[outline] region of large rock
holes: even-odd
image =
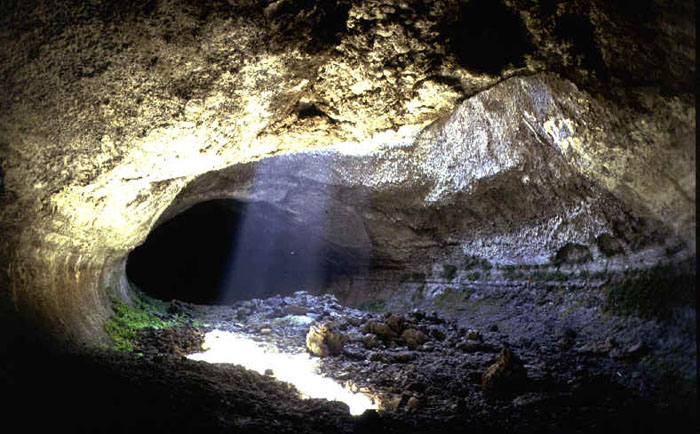
[[[306,336],[306,345],[308,350],[313,354],[320,357],[334,356],[340,354],[347,339],[347,337],[335,331],[332,323],[327,323],[325,324],[315,325],[311,326],[309,331]]]

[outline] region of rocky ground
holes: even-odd
[[[636,343],[624,337],[647,329],[630,319],[613,334],[597,340],[573,321],[567,330],[541,323],[544,313],[524,304],[528,292],[520,288],[519,303],[502,305],[504,319],[485,308],[455,315],[414,309],[401,313],[357,310],[340,305],[333,295],[316,296],[300,291],[291,296],[242,301],[226,306],[196,305],[173,300],[160,315],[165,319],[177,317],[190,324],[162,330],[143,329],[135,340],[133,353],[91,349],[84,353],[44,352],[30,342],[10,348],[13,362],[6,365],[1,376],[8,394],[16,399],[7,407],[10,420],[19,419],[28,429],[71,428],[75,432],[349,432],[667,432],[689,432],[696,423],[694,378],[684,391],[676,379],[649,370],[649,361],[659,350],[652,339],[670,337],[650,334]],[[353,418],[345,404],[316,399],[302,400],[293,386],[274,380],[274,371],[265,376],[232,364],[214,364],[186,359],[185,354],[201,351],[205,333],[215,329],[245,334],[262,345],[287,353],[315,352],[319,355],[321,372],[352,389],[372,395],[380,408]],[[529,293],[552,292],[543,285],[529,288]],[[27,410],[43,414],[40,418],[28,416]],[[535,322],[527,328],[526,317]],[[600,325],[599,333],[609,330]]]
[[[136,348],[148,360],[170,360],[186,372],[193,368],[188,363],[171,357],[199,351],[205,332],[215,329],[247,334],[259,343],[287,353],[315,352],[322,357],[321,372],[354,390],[370,393],[379,405],[379,411],[370,410],[358,418],[347,418],[343,411],[344,405],[331,406],[339,419],[323,423],[341,423],[338,428],[350,432],[431,432],[458,431],[470,427],[479,432],[661,432],[672,426],[690,428],[695,422],[695,414],[680,389],[674,390],[676,400],[669,394],[670,380],[645,368],[650,354],[656,347],[644,340],[631,342],[620,332],[595,340],[575,325],[567,329],[547,330],[547,324],[527,328],[523,322],[525,315],[510,311],[512,322],[494,315],[490,325],[477,315],[471,316],[472,328],[463,313],[461,321],[446,318],[441,314],[414,309],[402,314],[362,311],[342,306],[330,295],[316,296],[299,291],[292,296],[242,301],[229,306],[204,306],[172,301],[167,315],[190,317],[199,326],[142,332]],[[264,411],[253,418],[256,430],[268,416]],[[514,329],[512,321],[520,321],[521,330]],[[533,309],[531,315],[537,319],[543,314]],[[632,327],[629,319],[627,327],[640,332],[640,326]]]

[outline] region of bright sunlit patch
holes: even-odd
[[[318,365],[318,359],[311,358],[308,354],[304,353],[293,354],[276,351],[271,348],[267,348],[241,334],[217,330],[206,333],[204,346],[209,349],[203,352],[191,354],[187,358],[214,363],[227,363],[238,364],[262,374],[270,368],[278,380],[292,383],[300,392],[302,398],[324,398],[329,400],[342,401],[348,405],[351,414],[356,415],[362,414],[366,409],[374,409],[378,407],[368,395],[361,393],[354,393],[329,378],[321,376]]]

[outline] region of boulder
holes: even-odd
[[[321,357],[333,356],[341,354],[343,346],[346,341],[346,337],[343,335],[334,331],[332,323],[326,323],[324,324],[311,326],[309,331],[306,336],[306,345],[308,350],[314,355]]]
[[[410,350],[414,350],[416,349],[425,342],[427,338],[424,333],[420,331],[415,329],[410,328],[403,331],[401,338],[402,342],[406,344]]]
[[[362,327],[361,331],[364,333],[370,333],[376,336],[380,339],[384,341],[389,341],[395,338],[396,334],[389,325],[384,322],[374,320],[370,320]]]

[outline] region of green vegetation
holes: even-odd
[[[503,272],[503,277],[507,280],[525,279],[526,275],[525,272],[519,269],[519,267],[515,265],[504,265],[500,267]]]
[[[386,304],[385,300],[381,299],[374,299],[372,300],[368,300],[359,304],[357,307],[358,310],[369,312],[380,312],[386,309]]]
[[[685,305],[696,307],[695,258],[691,258],[681,264],[671,265],[659,265],[645,269],[628,270],[621,281],[614,284],[608,288],[606,306],[608,310],[615,314],[628,315],[637,315],[644,318],[665,320],[669,319],[673,307]]]
[[[480,279],[481,275],[481,273],[479,272],[471,272],[466,275],[466,278],[471,281],[474,281]]]
[[[469,270],[476,268],[479,268],[485,270],[489,270],[492,268],[492,264],[486,259],[475,255],[466,255],[465,258],[464,269]]]
[[[443,264],[443,270],[441,274],[441,277],[448,280],[452,280],[456,277],[457,271],[457,267],[453,265],[449,264],[445,264],[444,266]]]
[[[413,303],[417,303],[421,301],[425,298],[424,294],[425,284],[423,284],[415,290],[412,294],[411,296],[411,300]]]
[[[466,300],[470,297],[469,293],[459,291],[453,288],[447,287],[439,294],[434,297],[434,303],[435,307],[441,310],[451,311],[460,309]]]
[[[105,330],[114,343],[113,349],[119,351],[134,351],[133,341],[137,336],[139,330],[147,328],[161,329],[184,325],[187,320],[183,317],[163,314],[166,310],[167,303],[151,299],[142,295],[135,296],[133,301],[134,307],[110,295],[113,310],[113,314],[105,325]],[[172,317],[166,320],[160,317]]]
[[[533,281],[544,282],[562,282],[567,280],[568,276],[564,273],[558,270],[550,272],[542,271],[537,271],[531,274],[531,278]]]

